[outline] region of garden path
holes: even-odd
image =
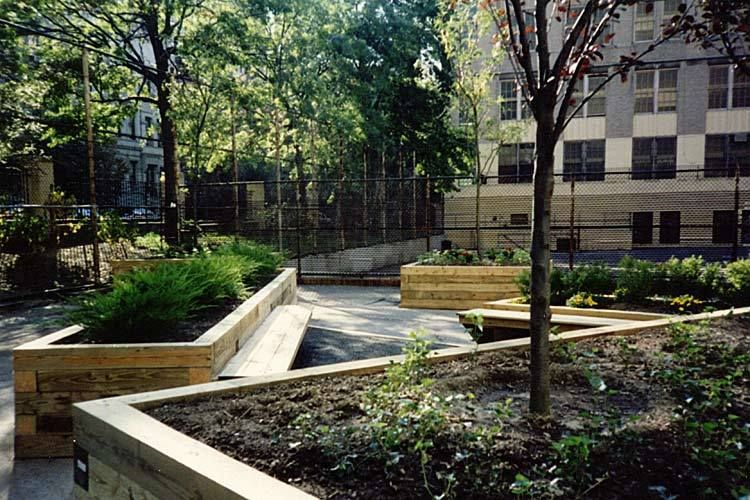
[[[16,346],[43,336],[59,328],[55,321],[62,317],[63,305],[53,301],[30,301],[20,305],[0,306],[0,499],[22,500],[29,499],[59,499],[64,500],[72,498],[72,459],[42,459],[13,461],[13,448],[14,404],[12,370],[12,349]]]

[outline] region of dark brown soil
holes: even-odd
[[[447,496],[458,498],[517,498],[510,485],[522,475],[535,481],[520,498],[681,498],[729,498],[734,496],[722,475],[694,461],[691,445],[675,416],[684,397],[661,376],[676,354],[667,330],[654,330],[634,336],[601,338],[552,347],[552,420],[536,420],[528,417],[528,352],[522,349],[477,355],[472,358],[430,366],[427,374],[435,380],[432,392],[444,396],[472,393],[475,399],[460,399],[449,411],[449,431],[434,436],[424,477],[418,455],[405,448],[398,460],[387,466],[365,427],[367,418],[360,403],[385,380],[385,376],[342,377],[292,383],[242,394],[214,396],[188,402],[171,403],[147,411],[150,415],[184,433],[258,469],[322,498],[430,498],[425,482],[435,494],[446,488],[445,474],[452,473],[457,480]],[[716,320],[710,327],[710,343],[722,343],[746,353],[750,350],[750,317]],[[588,436],[595,440],[586,457],[579,461],[556,454],[552,444],[570,436]],[[746,374],[735,388],[732,413],[750,425],[750,378]],[[493,406],[510,398],[511,415],[503,417],[501,430],[482,439],[476,431],[495,422]],[[730,477],[735,484],[750,486],[750,471],[741,468]],[[606,388],[595,380],[598,375]]]

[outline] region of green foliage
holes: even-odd
[[[8,217],[0,217],[0,245],[5,251],[21,253],[37,253],[42,251],[49,237],[48,228],[48,222],[46,218],[28,211],[24,211],[20,213],[15,213]]]
[[[159,234],[152,232],[134,237],[134,244],[136,247],[145,249],[155,254],[161,254],[167,251],[168,246]]]
[[[585,293],[593,295],[603,295],[612,293],[614,289],[614,282],[611,271],[606,264],[599,263],[595,264],[585,264],[577,266],[572,270],[564,272],[562,280],[565,291],[564,295],[572,296],[579,293]]]
[[[682,404],[678,408],[675,418],[685,434],[686,451],[692,459],[711,479],[703,493],[710,496],[720,489],[738,491],[747,486],[748,478],[747,472],[750,468],[750,427],[746,408],[737,404],[737,388],[750,377],[750,354],[743,349],[711,338],[707,322],[699,324],[676,323],[670,327],[670,340],[664,349],[673,354],[657,375],[671,385]]]
[[[531,261],[530,254],[526,251],[522,249],[516,249],[509,248],[505,249],[491,249],[484,252],[484,258],[499,265],[525,266],[530,265]]]
[[[222,245],[213,252],[217,255],[236,256],[245,259],[254,270],[254,274],[261,276],[269,276],[275,273],[285,260],[284,254],[275,251],[273,247],[251,241],[241,240],[235,240],[230,243]]]
[[[551,305],[564,305],[568,297],[564,282],[564,271],[554,267],[551,272],[550,279],[551,292],[550,299]],[[531,294],[531,272],[528,270],[523,270],[514,278],[514,282],[518,288],[521,295],[525,302],[529,301]]]
[[[124,240],[132,241],[134,237],[133,231],[126,225],[116,212],[112,211],[106,211],[98,215],[98,234],[99,240],[108,243],[112,243]]]
[[[448,250],[436,250],[417,256],[418,263],[422,265],[472,265],[479,264],[480,260],[475,252],[462,249],[452,249]]]
[[[642,302],[653,293],[655,266],[652,262],[636,259],[630,256],[625,256],[619,263],[620,270],[616,279],[616,286],[615,295],[618,300],[622,300],[634,303]]]
[[[730,263],[725,267],[726,285],[723,294],[728,301],[737,305],[746,305],[750,304],[750,259],[743,259]]]
[[[701,256],[691,256],[681,259],[674,257],[656,266],[654,288],[654,293],[667,296],[672,296],[689,292],[693,295],[702,299],[714,299],[723,287],[723,277],[720,263],[707,264]]]
[[[149,269],[138,269],[115,277],[111,291],[107,293],[93,293],[73,302],[78,306],[67,315],[68,319],[85,327],[85,336],[101,342],[122,342],[153,341],[161,336],[174,334],[179,323],[193,316],[202,309],[220,305],[228,300],[242,298],[246,293],[242,275],[245,264],[240,258],[228,256],[209,256],[183,264],[163,263]]]

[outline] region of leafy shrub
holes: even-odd
[[[106,211],[98,215],[98,236],[100,240],[108,243],[121,241],[122,240],[133,240],[133,233],[118,215],[113,211]]]
[[[704,299],[714,298],[717,294],[717,290],[721,287],[722,277],[720,264],[706,264],[701,256],[691,256],[680,260],[673,256],[667,261],[656,266],[653,293],[669,296],[674,296],[688,293]]]
[[[628,302],[642,302],[652,294],[654,282],[655,266],[652,262],[636,259],[630,256],[626,256],[619,262],[620,271],[617,277],[615,295],[618,300],[624,300]]]
[[[563,276],[563,284],[565,288],[565,294],[569,297],[579,293],[595,295],[603,295],[613,293],[615,285],[610,269],[606,264],[598,263],[596,264],[590,264],[580,265],[576,267],[571,271],[567,271]]]
[[[551,294],[550,301],[551,305],[564,305],[568,297],[566,294],[564,276],[567,271],[561,270],[557,268],[553,268],[550,276]],[[521,295],[526,303],[529,301],[531,294],[531,272],[528,270],[523,270],[514,278],[514,282],[518,288]]]
[[[418,256],[417,259],[418,263],[422,265],[470,265],[479,263],[479,259],[475,252],[463,249],[451,249],[449,250],[435,250]]]
[[[217,257],[209,256],[185,264],[163,263],[149,269],[138,269],[115,277],[112,290],[107,293],[97,293],[88,295],[76,302],[77,308],[67,315],[69,320],[84,326],[86,337],[104,342],[124,342],[153,341],[156,335],[169,335],[175,331],[179,323],[189,318],[202,309],[219,305],[225,301],[242,297],[245,293],[242,277],[242,264],[237,257]]]
[[[725,300],[737,305],[745,305],[750,304],[750,259],[743,259],[727,264],[725,270],[725,277],[726,281],[723,293]]]
[[[530,255],[526,250],[509,248],[507,249],[490,249],[484,253],[484,258],[499,265],[512,265],[519,266],[530,265],[531,261]]]
[[[22,213],[17,213],[7,218],[0,218],[0,246],[11,252],[24,253],[28,252],[31,253],[42,251],[48,239],[48,222],[46,218],[26,211]]]
[[[135,237],[134,244],[136,247],[145,249],[150,251],[153,253],[163,253],[168,249],[168,245],[164,242],[159,234],[152,232],[151,232]]]
[[[244,241],[238,240],[218,247],[215,252],[216,255],[233,256],[240,257],[245,259],[248,273],[257,276],[265,276],[274,274],[279,267],[283,264],[285,257],[282,253],[276,252],[273,247],[249,241]]]
[[[694,297],[693,295],[687,294],[672,298],[670,302],[670,308],[678,314],[682,314],[699,312],[703,307],[703,301]]]
[[[580,292],[570,297],[566,302],[567,307],[581,308],[592,308],[597,306],[598,304],[590,294]]]

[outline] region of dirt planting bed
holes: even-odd
[[[169,403],[147,410],[148,414],[177,430],[259,470],[321,498],[425,498],[442,495],[460,498],[576,497],[599,498],[736,498],[750,489],[750,318],[746,316],[714,320],[708,325],[667,327],[627,337],[606,337],[552,345],[552,420],[528,418],[528,350],[520,349],[478,354],[469,358],[435,365],[420,365],[409,373],[342,377],[298,381],[240,394],[228,393]],[[433,384],[421,384],[424,376],[434,380]],[[394,393],[397,375],[402,383]]]

